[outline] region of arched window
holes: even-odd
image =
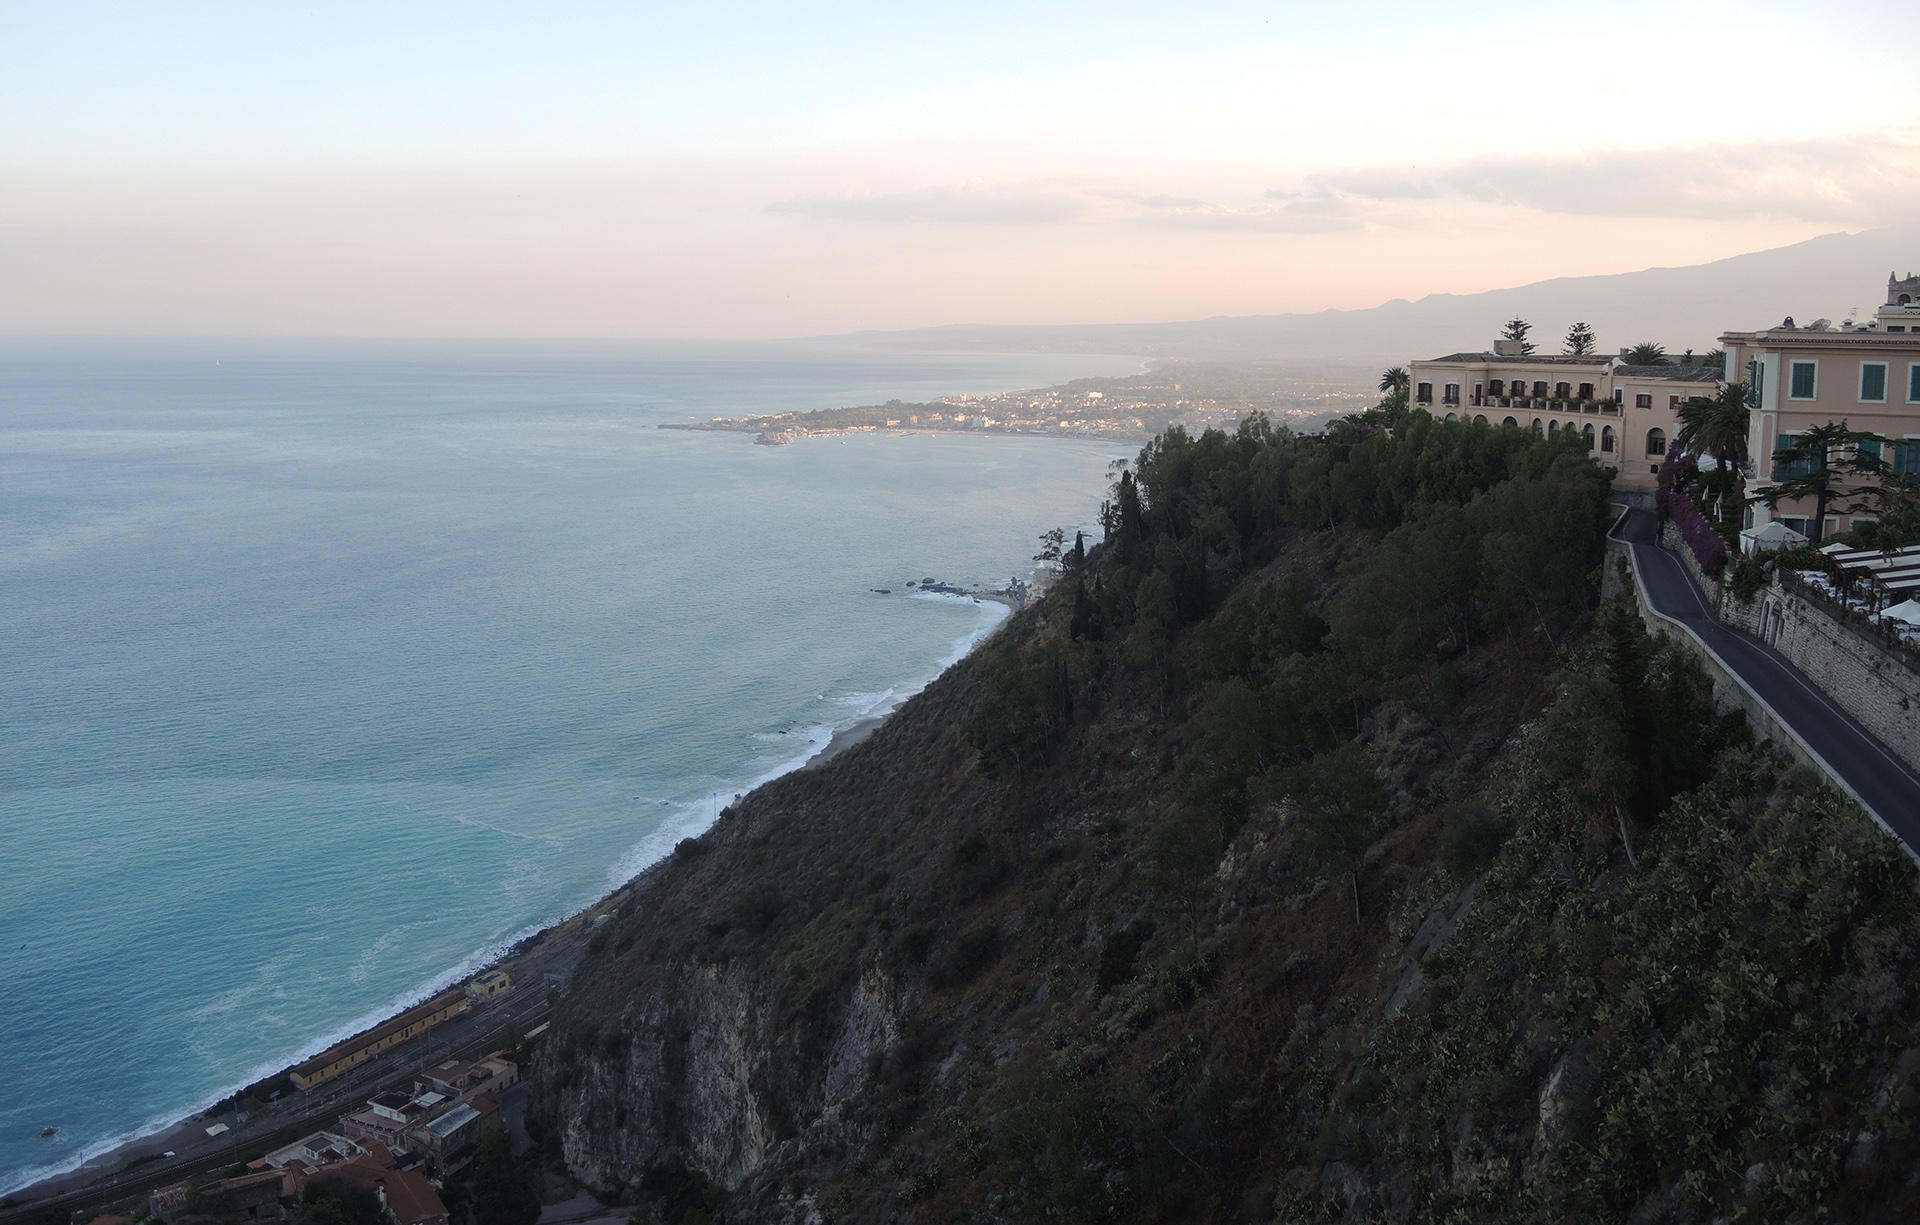
[[[1595,440],[1595,432],[1593,424],[1587,424],[1582,429],[1582,436],[1589,451],[1594,450]]]
[[[1484,425],[1487,423],[1487,419],[1484,415],[1476,414],[1473,421],[1477,424]]]
[[[1550,420],[1547,427],[1547,433],[1550,435],[1556,432],[1559,428],[1559,423],[1555,420]]]
[[[1605,453],[1613,453],[1615,449],[1615,435],[1611,426],[1606,426],[1601,430],[1600,450]]]
[[[1514,417],[1508,416],[1503,421],[1502,425],[1509,427],[1517,427],[1518,423]]]
[[[1651,456],[1665,454],[1667,441],[1663,430],[1656,428],[1648,431],[1646,438],[1646,453]]]
[[[1532,423],[1532,430],[1538,435],[1543,433],[1543,425],[1541,419],[1535,418]]]
[[[1912,301],[1911,295],[1902,293],[1904,294],[1899,295],[1898,304],[1903,305],[1909,305]]]
[[[1454,423],[1458,421],[1458,416],[1454,413],[1450,412],[1445,415],[1444,421],[1450,423]]]

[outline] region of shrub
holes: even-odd
[[[1717,580],[1721,577],[1729,557],[1726,544],[1685,494],[1675,491],[1663,491],[1657,496],[1664,511],[1680,532],[1701,568],[1711,577]]]

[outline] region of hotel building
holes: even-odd
[[[1677,431],[1676,411],[1688,398],[1719,394],[1722,367],[1684,362],[1650,366],[1630,365],[1620,356],[1523,355],[1516,342],[1502,341],[1491,352],[1467,352],[1409,364],[1411,404],[1447,421],[1464,420],[1527,428],[1544,435],[1571,428],[1581,433],[1602,464],[1616,470],[1614,489],[1650,498],[1657,484],[1659,470]]]
[[[1844,322],[1836,326],[1822,318],[1800,327],[1789,317],[1780,326],[1760,331],[1728,333],[1721,337],[1728,368],[1749,384],[1751,406],[1749,496],[1762,492],[1778,475],[1774,452],[1791,446],[1798,432],[1830,422],[1844,422],[1852,429],[1877,434],[1888,440],[1882,455],[1895,472],[1920,476],[1920,277],[1889,276],[1887,302],[1865,323]],[[1762,503],[1751,507],[1749,527],[1759,527],[1774,519],[1805,535],[1825,538],[1850,529],[1853,519],[1843,508],[1831,508],[1821,532],[1812,531],[1813,502],[1783,502],[1771,511]]]

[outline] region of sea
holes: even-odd
[[[1114,356],[901,354],[802,344],[5,339],[0,344],[0,1195],[180,1118],[478,968],[529,933],[580,910],[707,825],[732,796],[805,762],[839,729],[888,710],[968,650],[1008,614],[999,604],[920,594],[910,580],[998,586],[1029,576],[1040,533],[1092,520],[1125,444],[1044,437],[869,433],[760,446],[747,434],[657,429],[730,416],[992,392],[1140,370],[1140,359]]]

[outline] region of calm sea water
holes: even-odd
[[[1002,582],[1026,570],[1039,531],[1088,519],[1120,447],[1049,439],[861,436],[760,448],[748,436],[659,431],[660,422],[1005,389],[1138,368],[1120,357],[866,356],[782,347],[0,341],[0,1107],[0,1191],[10,1190],[195,1108],[467,971],[513,940],[590,902],[710,820],[713,801],[802,761],[839,727],[921,685],[994,623],[997,606],[904,595],[909,578]]]

